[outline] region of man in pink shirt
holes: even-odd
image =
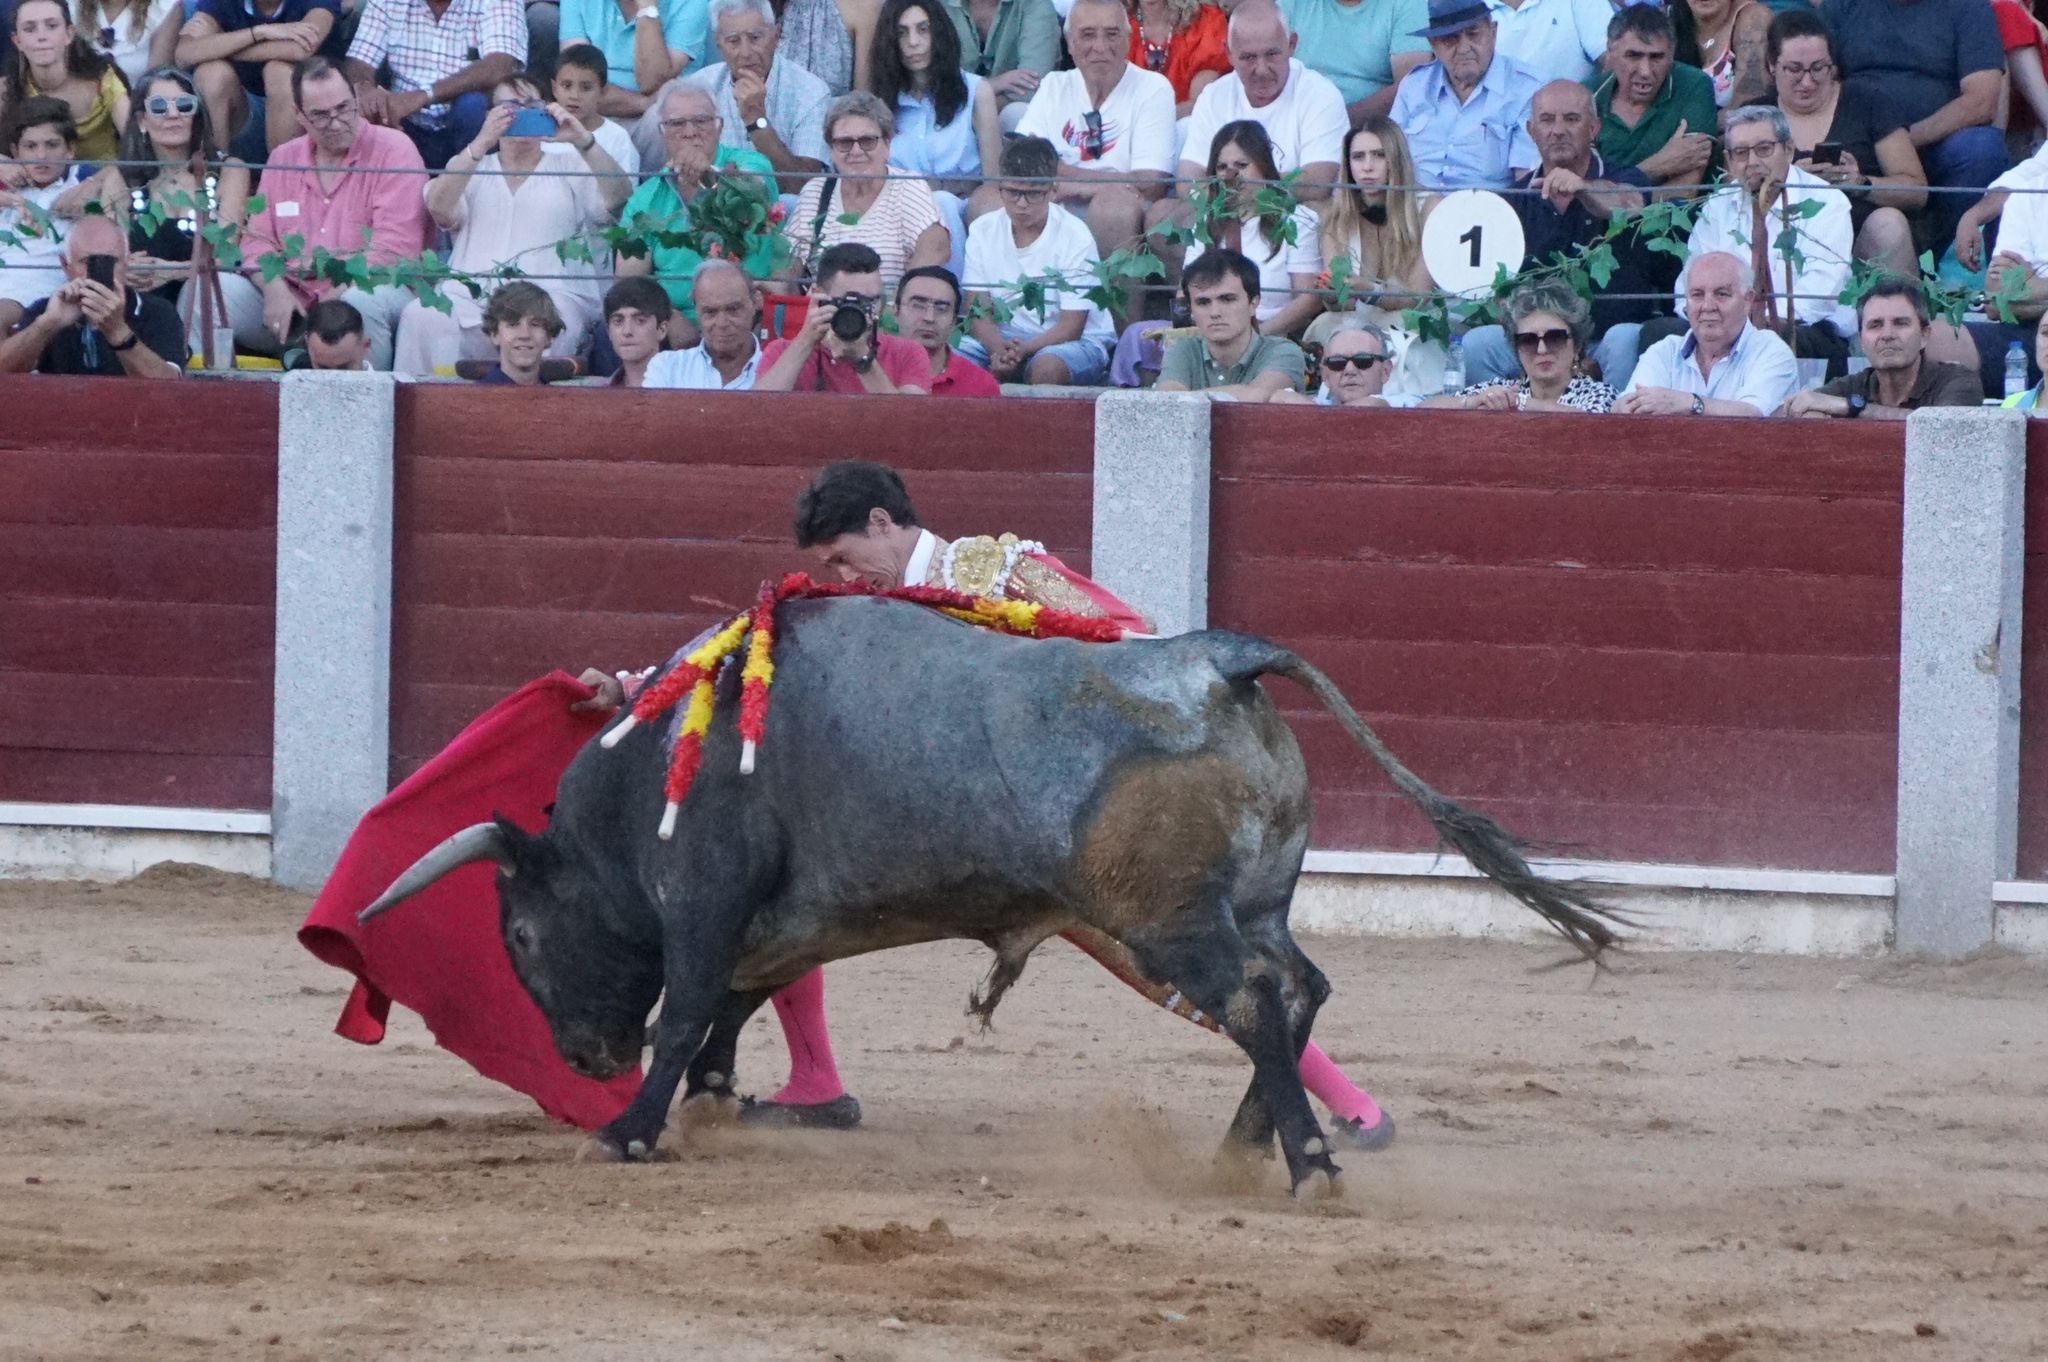
[[[842,242],[827,249],[818,259],[816,279],[805,319],[794,338],[774,340],[762,349],[754,390],[775,392],[820,391],[852,394],[929,393],[933,379],[926,351],[912,341],[881,333],[878,326],[882,299],[881,261],[873,249],[860,243]],[[866,313],[866,327],[856,336],[841,336],[832,324],[842,305]]]
[[[310,273],[309,265],[316,247],[344,259],[361,252],[372,269],[421,255],[426,237],[423,161],[405,133],[367,123],[348,79],[329,59],[316,55],[300,63],[292,75],[295,116],[306,133],[275,150],[262,184],[265,207],[245,228],[243,268],[261,282],[264,256],[284,255],[291,267],[263,286],[265,327],[283,348],[302,327],[305,309],[323,297],[338,296],[362,314],[375,369],[391,369],[393,335],[400,312],[413,295],[395,286],[341,288]]]

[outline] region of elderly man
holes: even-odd
[[[721,141],[722,120],[708,91],[688,83],[668,85],[657,107],[664,171],[642,182],[621,210],[618,221],[645,248],[637,253],[622,245],[616,257],[615,274],[620,278],[654,274],[666,289],[675,310],[668,324],[669,336],[676,345],[693,345],[699,337],[692,297],[692,279],[703,258],[692,246],[652,238],[687,227],[690,206],[707,186],[712,173],[738,172],[770,180],[774,170],[767,156],[751,148]],[[763,232],[742,263],[750,275],[762,278],[777,265],[774,231]]]
[[[755,151],[769,160],[784,190],[793,193],[827,164],[822,120],[832,97],[826,83],[796,62],[776,60],[780,31],[769,0],[712,0],[710,10],[713,44],[721,61],[679,79],[709,93],[720,122],[720,142],[730,148]],[[661,164],[665,150],[659,125],[671,81],[635,127],[634,138],[644,165]]]
[[[528,32],[521,0],[364,0],[344,65],[366,118],[373,123],[404,130],[414,141],[427,167],[437,170],[477,136],[486,115],[491,90],[526,66]],[[380,88],[379,72],[389,69],[390,89]]]
[[[930,265],[906,271],[899,281],[895,301],[895,313],[900,335],[918,345],[929,356],[932,396],[971,397],[1000,397],[1000,383],[987,370],[953,349],[949,338],[963,310],[963,295],[958,279],[946,266]]]
[[[1066,18],[1066,38],[1077,69],[1048,73],[1040,82],[1016,130],[1020,137],[1043,137],[1058,151],[1057,202],[1087,224],[1103,257],[1136,243],[1148,205],[1165,197],[1174,163],[1176,126],[1173,86],[1165,77],[1129,62],[1130,19],[1120,0],[1076,0]]]
[[[1635,166],[1656,185],[1671,185],[1674,196],[1686,196],[1711,179],[1718,165],[1714,135],[1718,117],[1712,81],[1698,68],[1674,62],[1675,38],[1670,19],[1655,5],[1631,5],[1621,8],[1609,23],[1605,74],[1587,78],[1602,122],[1595,142],[1600,153],[1610,163]]]
[[[74,225],[66,242],[63,284],[26,310],[15,333],[0,342],[0,373],[83,374],[163,379],[180,378],[187,358],[184,328],[173,306],[153,294],[140,294],[127,286],[127,235],[109,218],[89,215]],[[111,273],[111,288],[90,276],[97,265]]]
[[[1851,274],[1854,231],[1847,197],[1817,176],[1795,165],[1792,133],[1783,112],[1773,106],[1748,106],[1730,112],[1723,135],[1732,180],[1703,201],[1688,241],[1688,258],[1722,251],[1746,259],[1757,284],[1751,321],[1792,338],[1795,356],[1826,360],[1833,375],[1845,368],[1855,313],[1837,301]],[[1645,326],[1645,343],[1680,332],[1682,320],[1660,319]],[[1675,298],[1681,318],[1687,314],[1684,294]]]
[[[321,56],[303,61],[292,75],[292,93],[297,117],[306,134],[279,147],[263,179],[265,207],[248,222],[243,235],[243,269],[262,285],[262,323],[273,349],[287,346],[299,330],[301,315],[315,301],[337,293],[363,316],[369,336],[373,363],[378,370],[390,370],[396,321],[413,294],[392,285],[341,290],[307,270],[318,248],[345,258],[360,252],[372,268],[417,258],[424,248],[427,227],[421,154],[403,132],[367,122],[359,97],[341,71]],[[287,257],[286,271],[263,283],[262,263],[267,256]],[[284,250],[288,238],[299,248],[295,254]]]
[[[1746,259],[1723,251],[1694,256],[1687,265],[1683,285],[1692,329],[1683,336],[1670,336],[1649,347],[1640,358],[1629,387],[1613,408],[1618,413],[1754,417],[1777,412],[1798,386],[1796,363],[1790,348],[1774,333],[1749,324],[1755,284]]]
[[[743,269],[727,259],[709,259],[697,266],[691,283],[702,340],[694,347],[655,354],[646,366],[642,387],[650,388],[739,391],[753,389],[762,353],[753,331],[761,308],[755,283]]]
[[[1343,99],[1332,82],[1294,57],[1299,39],[1273,0],[1242,0],[1230,14],[1227,43],[1233,72],[1210,83],[1196,100],[1189,117],[1178,174],[1183,183],[1205,178],[1207,161],[1217,131],[1230,122],[1248,119],[1264,126],[1272,142],[1279,170],[1285,175],[1299,171],[1293,193],[1306,203],[1327,199],[1338,177],[1338,162],[1349,123]]]
[[[1428,45],[1412,31],[1426,22],[1426,0],[1280,0],[1281,8],[1300,43],[1306,65],[1333,81],[1345,103],[1352,124],[1368,116],[1387,116],[1401,79],[1429,57]]]
[[[1603,237],[1613,217],[1642,208],[1649,188],[1648,179],[1633,167],[1610,165],[1592,149],[1598,119],[1590,93],[1575,81],[1559,80],[1541,87],[1532,101],[1528,132],[1539,152],[1539,167],[1515,176],[1509,198],[1524,229],[1525,251],[1522,269],[1538,268],[1555,254],[1573,254]],[[1645,253],[1631,233],[1609,242],[1616,268],[1591,305],[1596,337],[1592,352],[1609,387],[1624,388],[1634,368],[1642,323],[1654,313],[1655,304],[1640,296],[1654,291]],[[1516,376],[1518,371],[1503,328],[1493,324],[1468,331],[1463,346],[1469,383]]]
[[[1936,361],[1927,355],[1931,316],[1924,289],[1916,282],[1899,278],[1880,279],[1864,296],[1857,306],[1859,339],[1870,366],[1862,372],[1838,378],[1820,388],[1796,393],[1778,413],[1786,416],[1903,421],[1913,409],[1942,406],[1975,407],[1983,402],[1983,387],[1974,368]]]
[[[1405,76],[1393,102],[1391,119],[1405,131],[1419,181],[1432,189],[1506,188],[1515,171],[1535,166],[1539,160],[1525,128],[1533,96],[1543,82],[1535,73],[1496,52],[1496,26],[1485,0],[1430,0],[1428,25],[1415,33],[1428,41],[1435,59]]]
[[[1350,321],[1329,337],[1320,363],[1324,375],[1317,397],[1311,398],[1291,388],[1284,388],[1271,395],[1270,404],[1314,405],[1356,408],[1416,407],[1421,402],[1420,396],[1388,395],[1383,392],[1391,370],[1390,351],[1386,335],[1379,326],[1363,321]]]

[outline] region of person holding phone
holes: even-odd
[[[602,311],[602,284],[595,264],[562,259],[555,250],[558,242],[582,240],[600,260],[606,248],[595,232],[612,221],[632,190],[629,178],[591,132],[561,105],[545,103],[538,79],[521,73],[498,83],[492,91],[492,105],[479,132],[425,188],[425,205],[436,223],[453,235],[448,261],[455,273],[497,282],[528,276],[548,293],[564,325],[546,346],[549,357],[566,358],[579,354]],[[451,281],[440,286],[450,305],[445,311],[414,300],[400,312],[393,367],[399,374],[425,376],[464,359],[485,359],[494,353],[483,329],[486,309],[467,287]]]
[[[127,243],[122,229],[109,218],[95,216],[81,219],[67,238],[64,270],[67,281],[25,313],[19,330],[0,343],[0,373],[41,373],[175,379],[181,376],[187,356],[184,328],[173,306],[152,295],[139,294],[127,286]]]

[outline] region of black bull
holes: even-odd
[[[681,1080],[686,1095],[729,1096],[741,1026],[773,991],[827,961],[924,941],[962,937],[989,945],[997,960],[976,1006],[986,1016],[1039,942],[1060,931],[1089,928],[1122,943],[1146,978],[1178,989],[1248,1053],[1254,1073],[1230,1132],[1243,1146],[1269,1150],[1276,1129],[1297,1192],[1327,1190],[1336,1171],[1296,1070],[1328,983],[1291,938],[1286,919],[1306,844],[1311,809],[1305,767],[1293,736],[1255,678],[1277,674],[1305,686],[1420,808],[1447,843],[1590,954],[1613,942],[1612,914],[1572,886],[1537,877],[1499,826],[1444,799],[1394,759],[1320,670],[1265,639],[1217,631],[1113,644],[1021,640],[970,627],[918,605],[860,598],[789,602],[780,608],[770,717],[754,774],[739,773],[737,667],[723,675],[702,765],[673,841],[659,841],[668,724],[639,726],[612,751],[588,744],[562,777],[551,827],[532,836],[501,820],[464,831],[424,858],[362,915],[365,920],[468,860],[496,861],[504,942],[519,978],[548,1020],[561,1055],[581,1073],[604,1078],[639,1064],[649,1012],[665,996],[640,1096],[598,1138],[621,1157],[652,1151]]]

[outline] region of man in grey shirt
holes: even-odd
[[[1180,286],[1200,335],[1175,340],[1166,348],[1155,391],[1201,391],[1219,399],[1264,403],[1284,389],[1300,390],[1304,380],[1305,358],[1299,347],[1284,338],[1261,335],[1255,327],[1255,312],[1260,292],[1258,268],[1240,252],[1219,248],[1207,251],[1184,271]]]

